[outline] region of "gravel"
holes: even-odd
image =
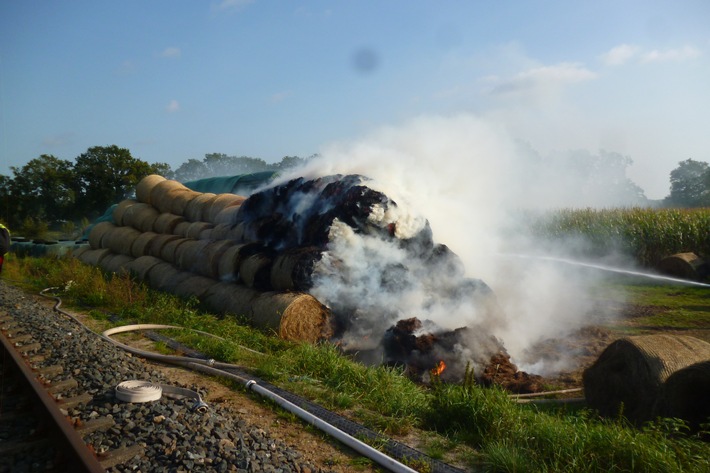
[[[0,308],[15,318],[20,326],[45,348],[52,349],[38,367],[60,365],[64,367],[63,373],[52,379],[53,383],[72,377],[79,383],[76,389],[63,393],[64,398],[87,392],[93,396],[93,400],[66,410],[67,415],[79,426],[98,418],[111,418],[115,424],[106,430],[98,430],[85,435],[84,439],[100,455],[124,447],[139,445],[144,448],[143,453],[107,470],[111,472],[177,472],[186,471],[304,473],[323,473],[327,471],[310,462],[297,450],[270,436],[268,431],[247,423],[234,412],[219,406],[212,406],[204,413],[192,411],[192,400],[166,398],[146,403],[124,403],[115,398],[114,389],[117,384],[128,379],[140,379],[162,384],[176,385],[143,360],[133,356],[108,343],[10,285],[0,280]],[[204,397],[206,393],[197,386],[181,386],[196,390]]]

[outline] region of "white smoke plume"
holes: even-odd
[[[329,252],[320,265],[317,283],[310,293],[328,303],[354,303],[362,310],[356,317],[381,317],[364,325],[376,335],[370,339],[363,333],[352,332],[354,338],[370,340],[373,345],[381,341],[377,334],[400,319],[412,317],[431,321],[442,328],[478,327],[499,338],[519,365],[526,349],[542,338],[561,335],[588,322],[591,308],[587,292],[592,275],[548,262],[505,256],[510,253],[536,252],[535,244],[519,233],[514,240],[504,236],[516,223],[510,219],[521,209],[538,207],[535,197],[544,194],[544,205],[566,207],[565,196],[554,202],[554,182],[532,182],[534,165],[511,137],[502,128],[471,115],[449,117],[421,117],[397,127],[384,128],[358,141],[334,144],[321,151],[321,157],[295,172],[306,178],[338,174],[359,174],[373,179],[367,186],[385,194],[397,203],[398,215],[378,214],[383,222],[396,221],[403,238],[420,230],[424,219],[430,223],[434,241],[448,246],[464,263],[466,276],[482,280],[491,287],[502,310],[498,312],[480,311],[465,297],[452,304],[450,299],[437,297],[437,291],[452,290],[447,281],[432,280],[426,268],[415,266],[406,252],[377,238],[354,233],[349,226],[335,224],[331,229]],[[406,290],[390,292],[376,276],[399,266],[404,264],[411,270],[405,281]],[[462,354],[471,347],[456,347]]]

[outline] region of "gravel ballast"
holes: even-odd
[[[23,329],[42,345],[44,360],[35,364],[37,368],[55,365],[63,365],[63,373],[51,381],[57,383],[70,377],[77,381],[78,387],[62,394],[66,398],[84,393],[92,395],[91,401],[66,409],[66,414],[77,427],[89,425],[94,419],[108,419],[109,428],[86,433],[84,438],[100,459],[123,447],[132,447],[138,452],[124,462],[106,469],[112,472],[172,472],[183,471],[315,473],[328,471],[310,462],[298,451],[280,440],[272,438],[267,430],[247,423],[234,410],[211,404],[204,414],[192,410],[193,401],[189,399],[174,399],[163,396],[160,400],[146,403],[126,403],[116,399],[114,389],[120,382],[131,379],[147,380],[154,383],[180,386],[164,376],[154,365],[127,353],[84,329],[74,321],[55,312],[50,307],[4,281],[0,281],[0,309],[12,316]],[[19,471],[32,471],[29,465],[17,465]],[[196,390],[204,397],[201,387],[181,386]]]

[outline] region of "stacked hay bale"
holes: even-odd
[[[244,317],[254,325],[274,330],[283,338],[313,342],[332,337],[333,330],[330,312],[311,295],[297,291],[303,288],[303,280],[309,272],[302,269],[312,264],[321,253],[315,251],[289,252],[278,255],[258,242],[245,240],[240,209],[245,197],[233,194],[216,194],[195,192],[178,182],[156,175],[150,175],[141,180],[136,189],[136,198],[122,201],[113,209],[113,222],[104,221],[95,225],[89,234],[89,249],[74,254],[83,262],[117,273],[130,273],[153,287],[185,297],[197,297],[217,312]]]
[[[670,415],[688,419],[686,415],[707,407],[697,402],[697,396],[706,400],[709,393],[707,364],[710,360],[710,343],[690,336],[674,335],[645,335],[624,338],[611,343],[602,353],[592,366],[586,369],[583,375],[585,394],[588,404],[602,415],[608,417],[624,416],[633,423],[639,425],[656,417]],[[688,388],[688,383],[695,383],[692,388]]]

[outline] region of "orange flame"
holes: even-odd
[[[442,372],[446,369],[446,365],[444,361],[440,360],[436,366],[432,369],[431,370],[431,375],[434,376],[440,376]]]

